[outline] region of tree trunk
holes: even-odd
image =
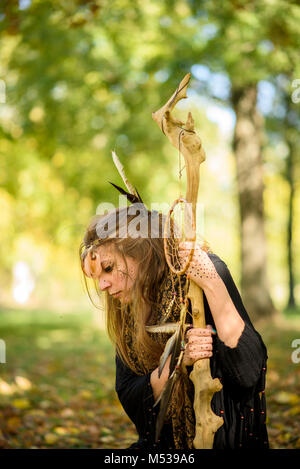
[[[250,86],[232,90],[232,102],[236,115],[236,123],[233,142],[237,168],[237,178],[239,197],[241,229],[241,286],[243,301],[250,317],[254,320],[264,317],[268,317],[275,313],[275,309],[269,293],[266,264],[266,242],[264,228],[263,192],[264,187],[261,149],[262,145],[262,139],[263,119],[256,108],[257,96],[256,86]]]
[[[287,308],[292,309],[296,307],[294,292],[294,286],[293,263],[292,243],[293,239],[293,205],[295,190],[295,184],[293,174],[293,170],[294,154],[296,150],[294,141],[287,137],[287,142],[289,149],[289,153],[287,161],[287,174],[286,174],[290,189],[288,210],[289,210],[288,216],[287,235],[288,266],[289,278],[289,296],[288,301]]]

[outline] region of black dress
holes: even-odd
[[[269,448],[266,423],[265,382],[267,355],[267,351],[260,335],[254,328],[245,309],[236,286],[225,263],[216,254],[208,254],[223,281],[236,308],[245,323],[244,329],[235,348],[227,347],[217,336],[213,336],[213,355],[210,360],[212,378],[217,377],[221,380],[223,386],[222,390],[214,394],[211,404],[214,413],[223,417],[224,423],[215,434],[213,449],[264,448]],[[136,427],[139,437],[138,441],[131,448],[157,451],[160,450],[175,449],[171,424],[165,424],[161,433],[159,442],[155,444],[155,423],[159,408],[153,408],[154,401],[150,379],[151,373],[141,376],[136,374],[122,362],[120,358],[116,355],[116,390],[120,401],[125,411]],[[204,294],[204,300],[206,323],[215,326],[207,301]]]

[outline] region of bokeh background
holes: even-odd
[[[114,149],[145,202],[170,204],[178,195],[178,155],[150,117],[170,96],[186,73],[192,73],[187,99],[177,104],[176,115],[184,120],[191,109],[197,130],[203,141],[207,158],[202,166],[199,199],[202,209],[201,230],[214,252],[224,259],[243,294],[250,314],[269,349],[269,365],[267,386],[269,436],[272,448],[300,448],[300,349],[300,197],[299,184],[300,72],[299,57],[300,35],[300,7],[298,2],[279,0],[242,1],[142,0],[2,0],[0,7],[0,365],[0,448],[124,448],[135,440],[135,430],[120,407],[114,389],[114,351],[105,334],[102,312],[91,305],[84,289],[78,259],[78,250],[86,224],[102,202],[117,204],[120,200],[108,181],[123,185],[110,156]]]

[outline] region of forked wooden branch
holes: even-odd
[[[191,74],[187,74],[180,83],[176,91],[164,106],[156,112],[152,113],[152,117],[159,126],[163,132],[168,138],[172,145],[183,154],[185,161],[187,176],[187,186],[186,201],[193,203],[193,214],[195,220],[197,197],[198,197],[199,179],[200,164],[204,161],[206,157],[201,140],[194,130],[194,121],[191,113],[189,111],[187,120],[185,124],[177,119],[173,117],[171,113],[178,101],[182,99],[187,98],[186,93]]]
[[[200,166],[206,157],[202,145],[201,140],[194,130],[194,121],[191,113],[188,113],[186,124],[174,118],[171,113],[178,101],[187,97],[186,93],[191,74],[187,74],[183,79],[172,96],[164,106],[156,112],[152,113],[152,117],[169,140],[173,146],[183,154],[185,162],[187,177],[187,184],[186,201],[192,204],[192,208],[194,221],[196,224],[196,208],[200,177]],[[214,434],[223,423],[223,418],[214,414],[211,408],[211,400],[214,393],[221,390],[222,386],[218,378],[213,379],[211,376],[209,359],[203,359],[196,362],[190,375],[195,390],[194,407],[196,423],[195,436],[193,444],[196,449],[208,449],[213,448]],[[194,327],[205,328],[205,315],[203,297],[203,291],[195,282],[191,281],[189,291],[189,297],[191,301]]]

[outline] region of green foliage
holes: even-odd
[[[124,165],[129,179],[133,181],[146,203],[157,202],[171,203],[178,195],[178,157],[152,120],[151,113],[160,107],[187,72],[193,73],[187,99],[178,105],[177,116],[183,119],[191,108],[208,157],[202,169],[199,198],[204,210],[203,233],[214,251],[227,262],[235,280],[239,284],[239,214],[234,156],[231,141],[235,116],[231,104],[231,91],[253,84],[273,86],[274,96],[269,102],[260,94],[261,109],[265,119],[263,142],[265,189],[264,193],[270,291],[279,309],[286,304],[288,289],[286,242],[287,207],[290,188],[287,178],[288,139],[299,149],[299,103],[291,103],[292,81],[300,76],[299,52],[300,40],[299,30],[300,8],[297,2],[281,0],[66,0],[5,0],[0,3],[0,166],[0,305],[12,304],[13,268],[20,259],[29,266],[35,282],[35,291],[26,305],[34,310],[1,310],[1,336],[7,342],[7,361],[0,380],[0,423],[5,421],[5,428],[0,428],[0,447],[119,448],[134,441],[135,432],[116,402],[114,391],[113,352],[102,331],[96,330],[92,309],[82,287],[77,252],[85,227],[100,202],[118,203],[118,197],[107,181],[122,184],[110,158],[114,148]],[[270,355],[268,378],[270,410],[268,423],[272,448],[299,447],[299,401],[299,366],[290,362],[291,344],[298,329],[292,325],[284,330],[268,324],[261,329]],[[294,161],[295,194],[294,220],[295,294],[300,302],[300,247],[299,152]],[[286,313],[290,320],[299,317],[299,309]],[[65,314],[69,309],[80,313]]]
[[[129,179],[133,180],[146,202],[172,202],[178,195],[177,156],[152,121],[151,114],[163,104],[185,73],[192,71],[189,105],[196,118],[196,126],[202,138],[208,155],[200,199],[205,205],[205,235],[218,252],[230,261],[237,278],[239,270],[238,245],[239,234],[237,198],[230,138],[232,129],[225,135],[217,126],[228,117],[219,117],[218,125],[212,116],[218,117],[220,109],[232,115],[230,93],[232,89],[263,81],[274,82],[283,77],[290,81],[300,73],[297,57],[300,41],[298,31],[300,7],[291,1],[192,1],[152,0],[146,3],[140,0],[86,1],[23,0],[2,3],[0,7],[0,77],[6,86],[6,103],[0,103],[0,190],[1,226],[0,243],[1,265],[0,277],[8,288],[14,260],[21,258],[25,249],[28,262],[35,249],[44,259],[44,270],[33,262],[33,270],[38,278],[51,278],[50,258],[74,271],[77,262],[76,253],[84,228],[100,202],[117,202],[118,198],[107,182],[121,183],[111,160],[111,150],[115,149],[123,162]],[[267,192],[273,180],[273,170],[281,172],[273,137],[282,141],[280,112],[275,124],[268,114],[268,139],[265,144]],[[58,281],[69,286],[71,274],[63,274]],[[271,220],[277,217],[276,206],[267,211]],[[187,108],[183,105],[177,112],[185,119]],[[299,108],[295,105],[294,112],[297,126],[299,122]],[[283,266],[281,260],[270,268],[279,271]],[[278,239],[274,244],[271,248],[282,250]],[[278,184],[284,189],[284,178],[279,177]],[[220,200],[224,201],[222,214],[218,209]],[[284,208],[285,202],[283,197],[279,202]],[[299,282],[299,266],[296,274]]]

